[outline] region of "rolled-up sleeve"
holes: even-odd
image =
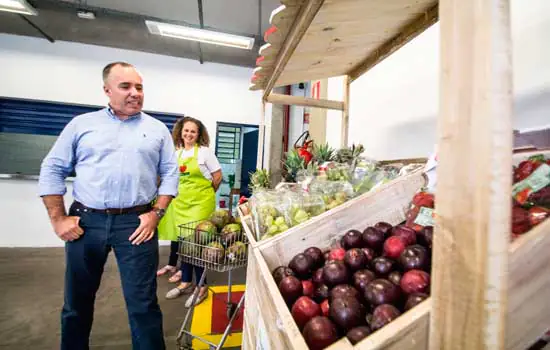
[[[176,197],[178,193],[178,186],[179,176],[178,172],[177,159],[175,154],[175,150],[171,136],[167,128],[166,128],[163,134],[163,143],[161,151],[159,166],[160,183],[158,191],[158,195],[169,195]]]
[[[76,141],[76,129],[74,119],[65,127],[49,152],[42,162],[39,178],[39,196],[52,195],[64,195],[66,192],[65,178],[71,173],[74,168],[75,149]]]

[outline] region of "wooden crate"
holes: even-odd
[[[271,238],[257,242],[250,208],[247,215],[244,214],[243,207],[248,204],[243,204],[238,207],[238,212],[241,218],[242,225],[251,247],[256,248],[277,240],[279,240],[312,227],[316,227],[322,224],[328,220],[335,220],[339,221],[344,220],[350,216],[350,210],[357,213],[361,212],[365,201],[368,201],[372,194],[379,190],[374,190],[363,194],[352,199],[336,207],[310,219],[304,223],[291,227],[286,231]],[[422,168],[408,175],[398,178],[383,186],[391,186],[395,183],[399,183],[402,181],[409,182],[413,181],[416,185],[416,181],[420,181],[417,190],[421,186],[420,182],[425,181],[422,177]],[[355,222],[348,222],[351,224]]]
[[[330,212],[325,213],[285,233],[268,240],[250,250],[247,274],[247,296],[248,310],[258,310],[246,314],[247,321],[245,327],[251,336],[257,334],[251,345],[254,350],[258,345],[265,349],[307,349],[306,344],[290,313],[271,275],[271,271],[277,267],[288,263],[292,257],[310,246],[328,248],[333,239],[342,235],[349,229],[356,228],[361,230],[380,221],[385,221],[395,225],[403,222],[410,202],[415,192],[424,185],[424,177],[420,171],[398,179],[360,197],[346,203]],[[430,301],[427,300],[353,347],[345,337],[333,345],[329,349],[427,349]],[[262,335],[269,325],[269,337]]]

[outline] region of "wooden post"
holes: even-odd
[[[341,133],[341,147],[348,147],[349,127],[349,108],[350,86],[351,83],[349,75],[344,76],[344,87],[343,102],[344,106],[342,114]]]
[[[257,164],[256,168],[258,169],[262,169],[263,167],[264,150],[265,128],[265,115],[266,103],[262,99],[261,113],[259,127],[258,147],[257,156]]]
[[[503,349],[505,345],[508,247],[510,239],[510,230],[512,170],[512,78],[509,0],[440,0],[441,40],[441,104],[438,131],[439,161],[436,200],[436,222],[432,271],[432,307],[430,327],[430,349],[436,350],[461,349]]]

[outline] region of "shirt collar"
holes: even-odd
[[[106,109],[109,116],[113,118],[118,119],[118,118],[114,112],[110,105],[107,105]],[[129,116],[128,120],[140,117],[141,116],[141,112],[138,113],[130,116]]]

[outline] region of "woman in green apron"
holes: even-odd
[[[173,135],[180,174],[179,180],[178,195],[171,202],[164,217],[158,225],[159,239],[172,241],[171,248],[171,257],[168,265],[163,268],[167,272],[177,264],[177,256],[179,229],[179,225],[191,222],[207,219],[215,209],[215,193],[221,183],[222,177],[221,167],[215,155],[209,148],[209,137],[206,128],[200,121],[190,117],[184,117],[176,122],[173,129]],[[192,283],[193,269],[195,273],[195,277],[197,284],[203,272],[203,268],[182,263],[181,270],[171,277],[171,281],[178,280],[181,274],[181,282],[178,286],[167,293],[166,298],[173,299],[185,294],[189,294],[195,289]],[[208,296],[208,290],[205,279],[205,286],[200,289],[196,304],[201,302]],[[187,300],[186,307],[190,307],[191,299]],[[157,274],[162,274],[162,268]]]

